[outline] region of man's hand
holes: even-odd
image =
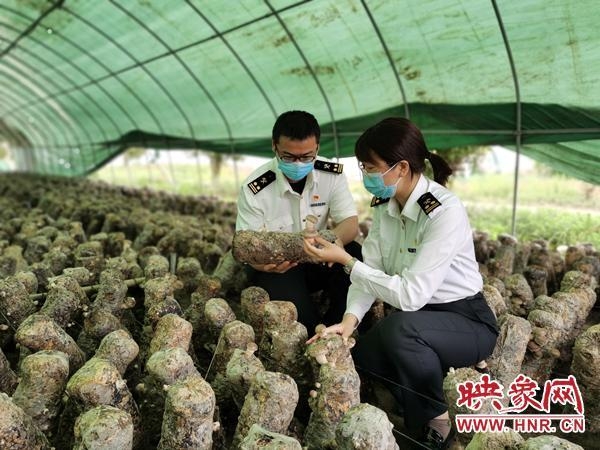
[[[355,330],[358,323],[358,319],[352,314],[348,313],[344,315],[342,322],[337,324],[326,327],[320,325],[317,327],[316,334],[305,343],[308,345],[329,334],[336,334],[341,335],[345,343]]]
[[[284,273],[290,269],[298,265],[299,264],[295,262],[285,261],[279,264],[251,264],[251,267],[258,271],[273,273]]]

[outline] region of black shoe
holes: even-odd
[[[451,428],[448,435],[445,440],[440,433],[436,430],[430,427],[426,427],[426,433],[424,439],[421,443],[426,448],[433,450],[443,450],[448,449],[454,440],[455,434],[454,428]]]
[[[487,366],[482,368],[476,367],[478,366],[473,366],[474,369],[478,372],[482,374],[489,374],[490,372],[488,367]]]

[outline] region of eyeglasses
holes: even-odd
[[[365,174],[381,173],[383,175],[387,174],[390,171],[397,165],[400,161],[397,162],[391,166],[384,172],[383,173],[379,171],[376,167],[373,167],[370,171],[369,169],[368,171],[363,162],[359,161],[358,162],[358,166],[362,173]]]
[[[278,150],[276,146],[276,153],[279,158],[280,159],[285,162],[292,163],[298,161],[304,163],[308,163],[312,162],[316,160],[318,151],[318,146],[313,155],[304,155],[296,156],[284,151],[284,153],[282,156],[279,152],[279,148]]]

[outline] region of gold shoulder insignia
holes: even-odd
[[[247,184],[249,188],[255,195],[275,180],[276,176],[275,172],[269,170],[258,177],[254,180]]]
[[[314,169],[333,173],[340,174],[343,172],[343,164],[328,161],[316,160],[314,164]]]
[[[433,196],[430,192],[427,192],[421,196],[417,201],[417,202],[424,212],[428,215],[438,207],[441,205],[441,202]]]
[[[390,198],[387,198],[373,197],[370,204],[371,207],[378,206],[382,204],[388,203],[390,200]]]

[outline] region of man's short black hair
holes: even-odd
[[[277,119],[273,127],[272,134],[273,142],[277,143],[281,135],[285,136],[293,140],[304,140],[314,135],[318,144],[320,140],[320,127],[315,117],[308,112],[296,110],[293,110],[282,113]]]

